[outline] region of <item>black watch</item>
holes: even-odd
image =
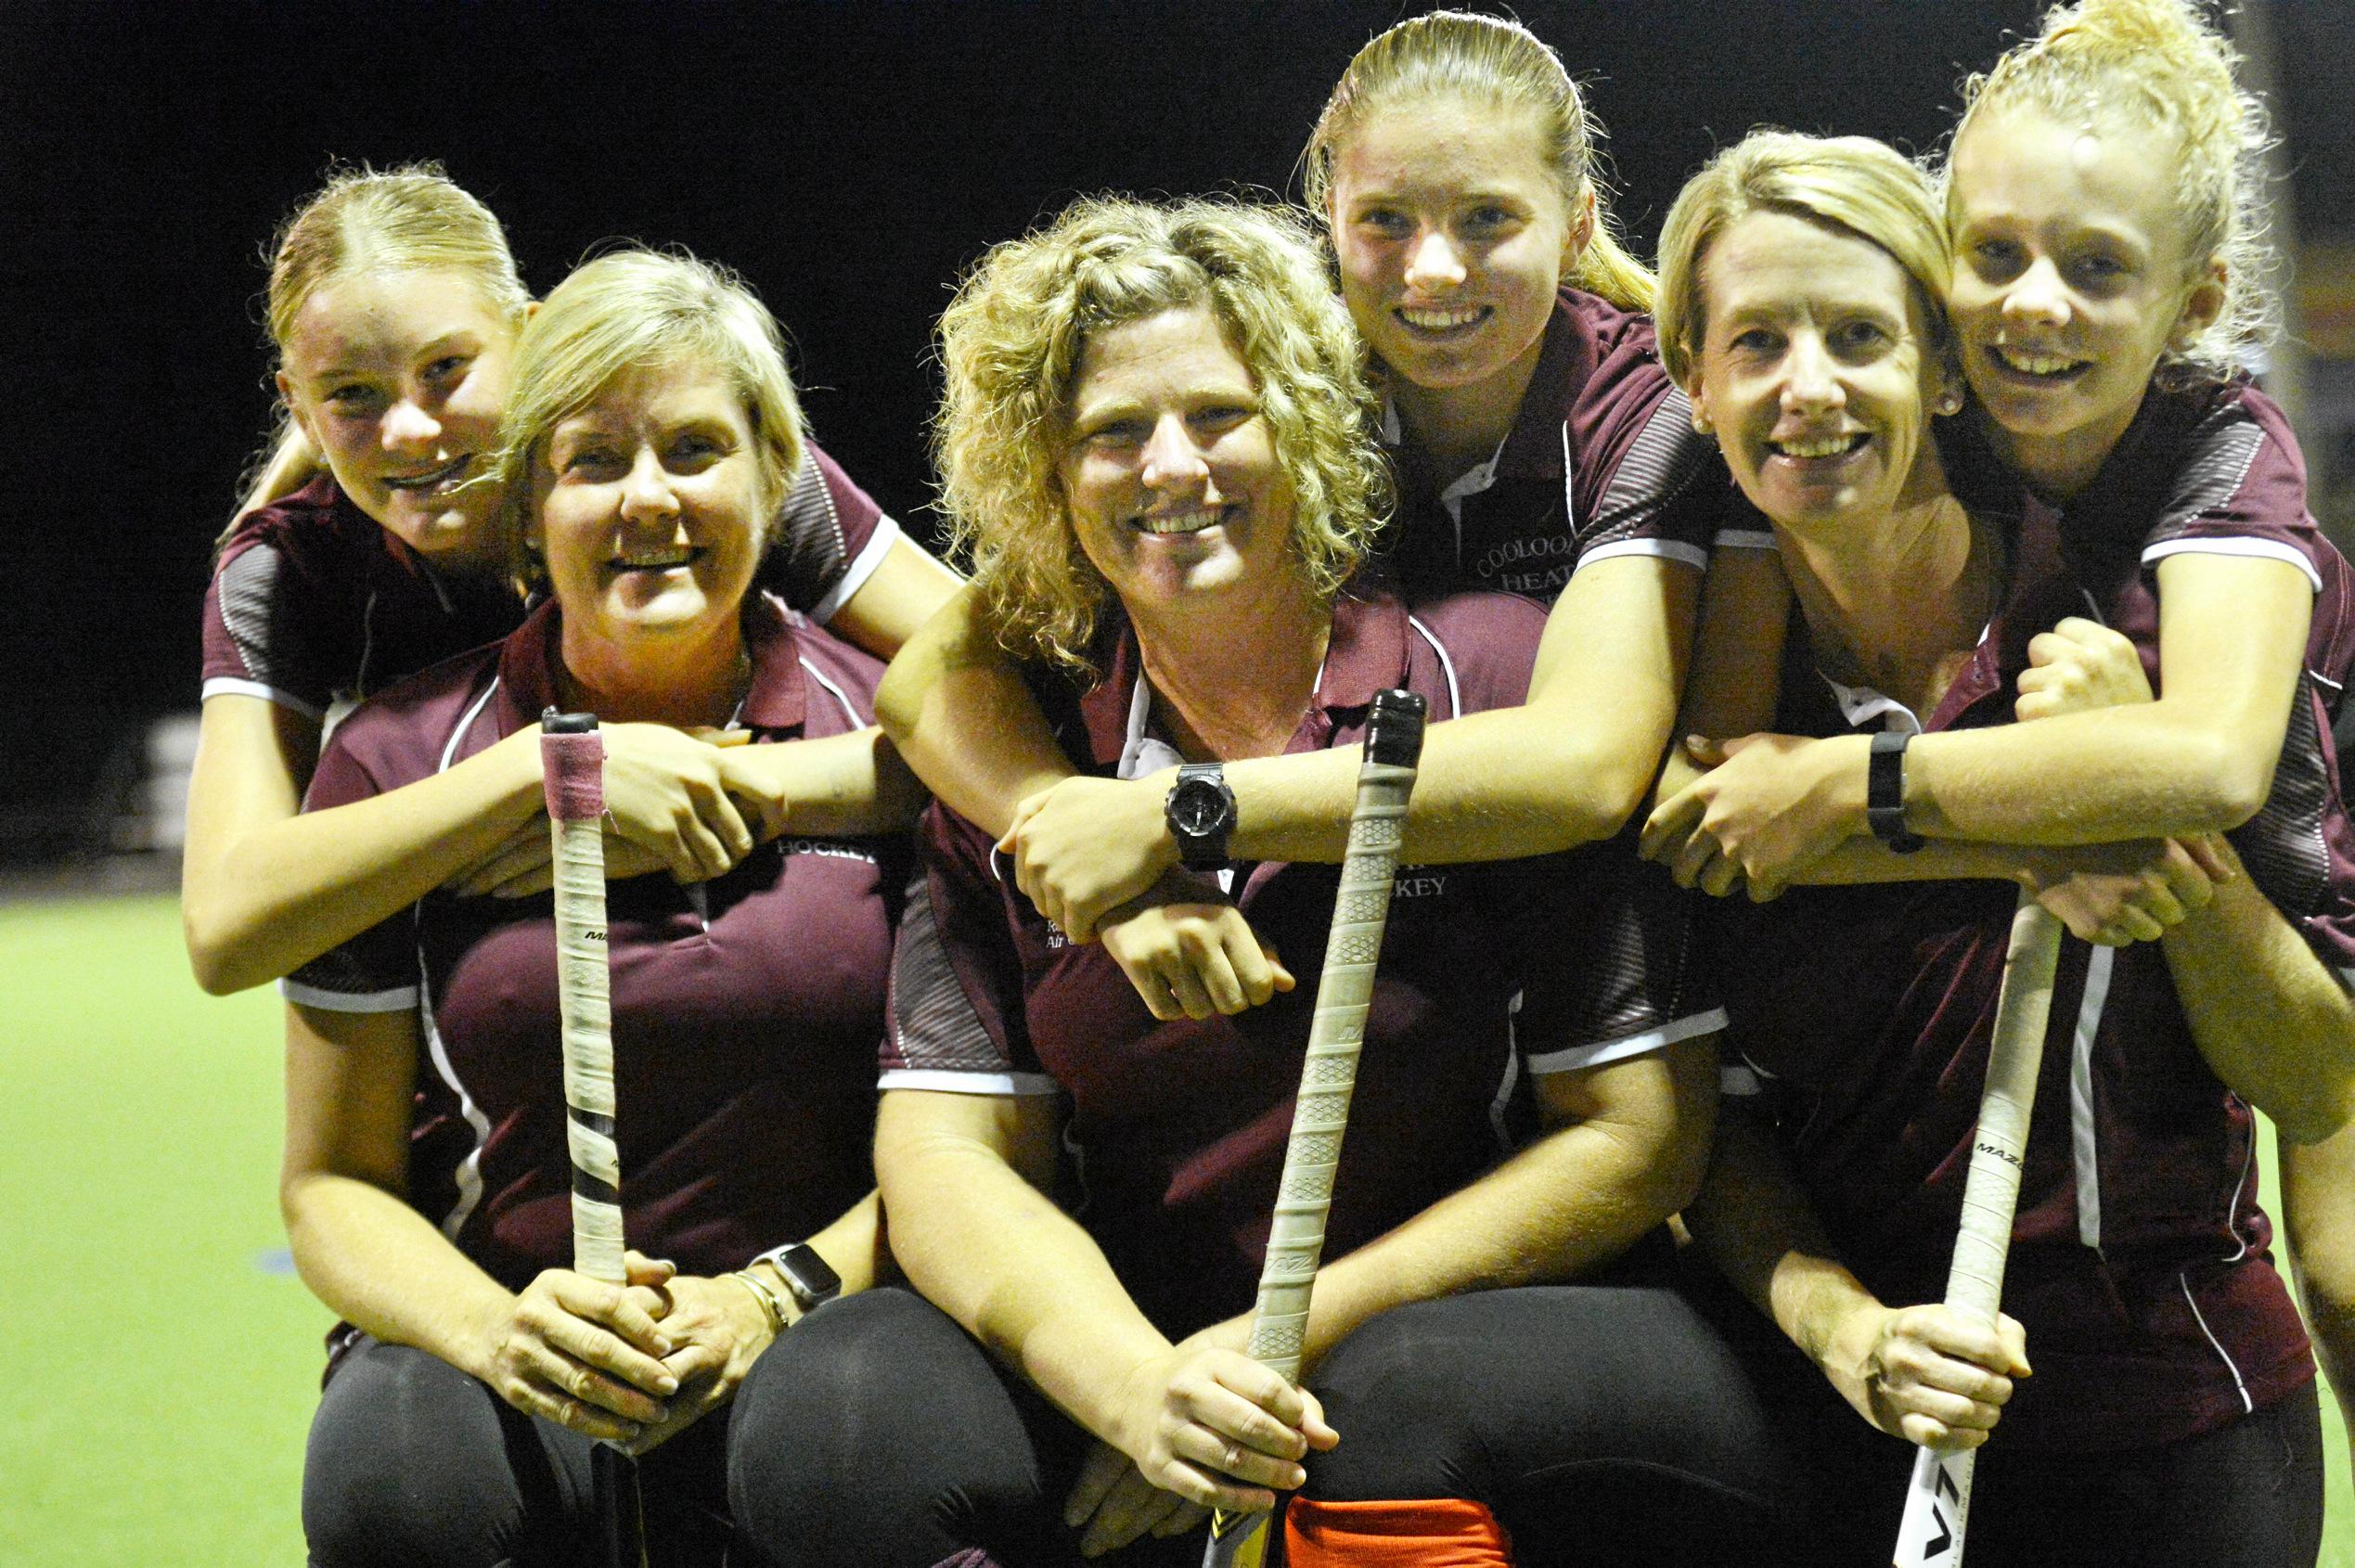
[[[1182,764],[1164,806],[1165,822],[1178,848],[1181,864],[1191,871],[1214,871],[1228,866],[1228,842],[1236,819],[1236,803],[1232,791],[1225,783],[1220,764]]]
[[[1883,730],[1871,737],[1868,778],[1867,820],[1871,831],[1896,854],[1911,854],[1923,848],[1925,841],[1908,828],[1903,803],[1903,754],[1912,737],[1911,732]]]
[[[777,1270],[804,1314],[841,1295],[842,1282],[838,1274],[815,1249],[804,1242],[793,1242],[767,1251],[752,1260],[752,1264],[768,1263]]]

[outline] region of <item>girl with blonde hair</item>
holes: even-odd
[[[1401,22],[1364,46],[1338,83],[1303,155],[1306,193],[1328,234],[1345,302],[1371,356],[1398,503],[1383,541],[1391,572],[1412,589],[1512,591],[1554,608],[1528,705],[1435,728],[1409,826],[1408,853],[1421,862],[1453,862],[1553,850],[1613,836],[1652,784],[1677,705],[1702,586],[1729,491],[1654,349],[1651,276],[1619,244],[1602,199],[1594,120],[1558,56],[1516,21],[1444,10]],[[1112,922],[1106,937],[1149,1004],[1165,1017],[1234,1011],[1264,1000],[1290,977],[1241,924],[1176,871],[1180,861],[1339,858],[1356,754],[1254,758],[1224,768],[1218,842],[1181,843],[1167,824],[1170,775],[1119,781],[1068,778],[976,606],[935,622],[886,678],[882,712],[913,764],[951,803],[1004,835],[1020,885],[1070,936],[1086,941],[1123,900],[1176,898],[1184,913]],[[1769,558],[1753,548],[1712,589],[1735,614]]]
[[[606,735],[636,726],[730,727],[759,752],[830,749],[836,794],[799,807],[795,830],[692,886],[638,877],[608,893],[621,1200],[634,1255],[626,1288],[573,1273],[552,902],[546,895],[496,901],[434,891],[299,969],[288,981],[288,1134],[280,1195],[302,1277],[341,1318],[306,1457],[302,1512],[314,1564],[591,1561],[591,1446],[611,1441],[639,1456],[649,1536],[666,1560],[717,1561],[729,1540],[729,1484],[759,1489],[759,1456],[728,1444],[727,1410],[777,1337],[823,1299],[866,1288],[882,1252],[870,1170],[874,1062],[903,855],[866,828],[907,822],[921,796],[868,719],[878,662],[823,632],[756,585],[767,538],[801,461],[798,412],[774,321],[740,284],[692,260],[630,251],[591,261],[556,289],[516,342],[498,467],[508,536],[549,595],[508,637],[394,685],[336,727],[312,783],[322,815],[398,792],[537,730],[544,707],[596,713]]]
[[[444,882],[526,888],[544,876],[534,752],[521,739],[405,791],[331,814],[296,815],[326,729],[347,705],[431,664],[512,631],[521,612],[495,520],[504,495],[492,468],[516,335],[533,308],[497,219],[433,165],[339,174],[290,219],[273,250],[267,309],[286,418],[219,548],[204,613],[204,716],[191,790],[183,893],[187,942],[199,983],[221,994],[277,977]],[[664,727],[625,726],[610,736],[612,867],[691,880],[720,873],[791,818],[792,802],[829,788],[804,759],[728,751]],[[815,447],[785,488],[766,573],[791,599],[884,655],[943,598],[952,581]]]

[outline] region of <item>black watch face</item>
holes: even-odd
[[[1168,815],[1176,830],[1190,835],[1200,836],[1215,831],[1224,816],[1224,804],[1216,787],[1198,781],[1190,781],[1169,801]]]

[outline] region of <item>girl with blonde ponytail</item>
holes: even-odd
[[[184,924],[199,983],[222,994],[281,976],[452,879],[528,889],[546,856],[534,826],[535,766],[523,778],[521,743],[370,801],[309,817],[296,815],[331,715],[404,676],[512,631],[522,613],[497,521],[504,495],[495,469],[512,346],[533,306],[496,217],[433,164],[339,173],[289,221],[271,249],[267,311],[284,415],[221,542],[204,610],[204,705],[184,868]],[[885,655],[946,597],[954,581],[813,445],[784,493],[764,582],[856,640]],[[768,747],[738,756],[660,726],[618,727],[614,865],[700,880],[730,868],[755,842],[738,799],[753,808],[757,829],[780,831],[787,789]]]
[[[1448,10],[1403,21],[1370,42],[1344,71],[1302,159],[1306,197],[1329,234],[1342,295],[1374,363],[1399,500],[1385,539],[1390,567],[1411,590],[1512,592],[1552,605],[1551,630],[1525,705],[1434,728],[1409,823],[1408,855],[1423,862],[1455,862],[1541,853],[1612,837],[1652,783],[1673,719],[1706,568],[1731,490],[1683,396],[1659,366],[1650,318],[1653,277],[1616,240],[1595,165],[1600,129],[1555,52],[1516,21]],[[1075,939],[1085,940],[1120,902],[1152,893],[1178,859],[1163,815],[1170,774],[1123,781],[1069,778],[998,650],[970,613],[941,618],[895,664],[878,702],[888,729],[942,798],[1005,835],[1023,890]],[[1237,761],[1225,773],[1237,803],[1229,847],[1238,859],[1332,860],[1341,856],[1357,756],[1348,751]],[[1229,913],[1212,910],[1213,932],[1175,945],[1135,919],[1112,936],[1147,1003],[1163,1011],[1231,1012],[1267,999],[1276,973]],[[1770,551],[1729,551],[1711,593],[1743,603],[1745,575],[1777,583]]]
[[[2139,542],[2168,640],[2162,698],[2138,717],[2155,728],[2166,709],[2188,742],[2224,743],[2212,777],[2263,760],[2282,713],[2310,706],[2316,688],[2301,670],[2334,671],[2311,653],[2315,585],[2296,558],[2297,540],[2309,533],[2302,458],[2282,411],[2249,383],[2242,366],[2263,352],[2279,323],[2266,275],[2266,110],[2236,83],[2232,45],[2190,0],[2087,0],[2050,13],[2040,34],[1970,83],[1950,162],[1949,209],[1958,238],[1955,304],[1985,444],[2064,511],[2064,527],[2091,530],[2112,519]],[[2316,1339],[2345,1413],[2355,1416],[2355,1132],[2317,1142],[2284,1138],[2282,1210]],[[2355,1035],[2355,1012],[2314,946],[2313,911],[2291,906],[2264,983],[2215,986],[2217,1007],[2194,1013],[2207,1035],[2280,1040]],[[2103,219],[2149,248],[2115,263],[2101,250]],[[2083,280],[2094,263],[2117,270],[2098,287]],[[2039,174],[2032,166],[2065,148],[2067,158]]]

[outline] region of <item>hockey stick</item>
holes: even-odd
[[[1374,697],[1324,962],[1248,1343],[1248,1354],[1289,1381],[1297,1382],[1308,1310],[1397,863],[1404,816],[1422,748],[1425,704],[1420,695],[1386,689]],[[1266,1557],[1271,1514],[1220,1511],[1213,1519],[1204,1568],[1260,1568]]]
[[[617,1286],[625,1282],[613,1076],[602,840],[602,747],[594,714],[560,714],[551,706],[542,718],[542,756],[545,796],[551,825],[562,1059],[572,1183],[574,1271]],[[603,1562],[611,1568],[645,1568],[646,1558],[635,1467],[619,1450],[600,1442],[592,1452],[592,1497]]]
[[[1986,1081],[1962,1202],[1962,1216],[1945,1300],[1950,1308],[1991,1326],[1997,1317],[2018,1191],[2023,1154],[2043,1049],[2062,932],[2061,921],[2040,906],[2033,893],[2023,892],[2014,913],[1998,1002]],[[1894,1557],[1893,1568],[1961,1568],[1976,1449],[1951,1451],[1924,1447],[1918,1451]]]

